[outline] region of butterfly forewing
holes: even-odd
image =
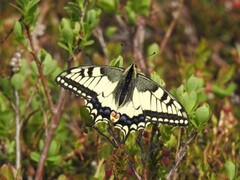
[[[73,93],[78,96],[82,96],[84,98],[88,99],[94,97],[103,92],[115,81],[117,81],[117,79],[110,78],[110,76],[105,74],[109,74],[109,71],[107,66],[99,67],[90,66],[86,66],[84,67],[78,68],[74,68],[67,70],[63,72],[58,76],[57,75],[56,81],[59,85]],[[123,70],[120,68],[115,68],[111,70],[111,73],[116,74],[122,74]]]

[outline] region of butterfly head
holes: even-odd
[[[131,75],[132,78],[137,76],[138,70],[138,69],[135,63],[132,63],[125,71],[125,72],[123,73],[128,74],[129,79]]]

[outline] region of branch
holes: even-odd
[[[0,39],[0,45],[2,45],[7,39],[11,34],[13,32],[13,28],[10,28],[12,29],[8,32],[6,36]]]
[[[143,54],[143,45],[145,33],[145,20],[143,18],[139,17],[138,16],[138,21],[137,28],[133,41],[133,48],[134,58],[139,64],[140,69],[146,72],[147,67]]]
[[[105,138],[111,143],[114,148],[117,148],[119,146],[106,135],[97,128],[93,126],[92,128],[96,131],[97,131],[98,135],[99,134]]]
[[[107,64],[109,64],[109,60],[108,53],[105,41],[104,40],[103,33],[101,28],[97,27],[95,31],[93,31],[93,33],[98,40],[102,48],[104,55],[105,58],[107,62]]]
[[[177,170],[180,163],[183,159],[186,154],[186,148],[188,144],[190,144],[191,141],[194,140],[197,134],[197,132],[195,132],[189,139],[180,149],[177,154],[177,158],[175,164],[171,170],[168,174],[166,178],[166,180],[170,180],[173,178],[171,178],[173,175]]]
[[[64,105],[68,96],[65,90],[62,89],[59,96],[59,100],[57,105],[53,112],[53,115],[51,120],[50,125],[46,139],[45,139],[43,151],[40,158],[36,175],[35,180],[41,180],[43,176],[44,169],[44,165],[48,154],[49,149],[54,133],[60,122],[60,119],[62,115],[63,111]]]
[[[125,150],[125,145],[124,144],[120,145],[120,146],[124,153],[127,157],[127,160],[128,164],[134,173],[137,179],[138,180],[142,180],[141,176],[139,175],[134,166],[134,164],[127,153],[126,148]]]
[[[182,9],[183,5],[183,0],[179,0],[179,5],[177,10],[175,16],[173,16],[173,19],[170,25],[167,30],[167,32],[166,32],[164,37],[161,43],[160,42],[160,46],[161,52],[163,52],[170,37],[173,31],[174,27],[175,27],[178,20],[180,16],[180,13]]]
[[[26,30],[28,39],[29,39],[31,49],[31,53],[36,63],[38,70],[39,76],[41,80],[44,90],[45,93],[47,97],[48,104],[52,112],[54,110],[54,106],[51,98],[50,92],[47,85],[47,82],[43,74],[42,66],[39,59],[37,55],[37,52],[34,45],[32,37],[30,31],[29,26],[25,25]]]
[[[15,137],[16,145],[16,169],[18,170],[21,166],[21,147],[20,140],[21,124],[20,120],[19,105],[19,94],[17,90],[15,88],[14,90],[15,101],[14,110],[15,117],[16,131]]]

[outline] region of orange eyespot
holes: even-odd
[[[115,117],[116,116],[116,112],[114,111],[111,112],[111,117]]]
[[[115,122],[120,119],[120,114],[115,112],[116,111],[112,111],[110,116],[112,116],[110,118]]]
[[[115,116],[116,119],[119,119],[120,118],[120,114],[117,113]]]

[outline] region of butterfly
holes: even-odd
[[[77,67],[66,70],[56,77],[56,83],[65,89],[73,93],[77,96],[84,98],[87,108],[94,121],[94,125],[100,122],[104,122],[111,123],[115,128],[119,128],[123,133],[125,138],[131,132],[143,129],[150,123],[157,123],[166,124],[174,126],[186,126],[189,124],[189,120],[187,112],[178,100],[158,84],[145,76],[145,75],[139,72],[134,62],[125,71],[123,68],[108,66],[89,66]]]

